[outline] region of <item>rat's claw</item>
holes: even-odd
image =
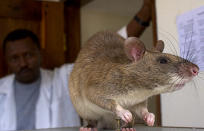
[[[132,120],[132,113],[129,111],[124,109],[120,106],[119,105],[116,109],[116,115],[121,118],[121,119],[127,123],[131,122]]]
[[[145,114],[143,118],[143,119],[147,124],[149,126],[153,126],[155,121],[155,117],[153,113],[149,113],[149,112]]]

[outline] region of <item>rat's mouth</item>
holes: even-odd
[[[178,83],[177,81],[173,86],[175,90],[177,90],[182,89],[185,85],[187,83],[191,81],[193,79],[191,77],[187,78],[184,79],[183,77],[182,80],[181,79]]]
[[[172,79],[173,83],[172,85],[173,89],[173,90],[177,90],[182,89],[185,85],[185,84],[189,82],[194,78],[190,77],[183,77],[185,76],[180,77],[176,76],[178,77],[173,77],[173,81]]]
[[[185,85],[185,83],[178,83],[180,84],[175,84],[174,87],[176,90],[182,89]]]

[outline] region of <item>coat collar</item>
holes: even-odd
[[[10,75],[6,77],[2,79],[1,78],[0,87],[0,95],[3,97],[0,99],[3,99],[1,103],[2,112],[3,112],[1,117],[0,120],[0,128],[3,130],[15,130],[16,128],[16,111],[14,97],[13,89],[14,75]],[[13,124],[10,124],[11,123]]]
[[[14,79],[14,75],[12,75],[14,74],[10,75],[2,79],[1,78],[0,87],[0,94],[5,94],[6,96],[9,92],[10,94],[11,89],[12,91]]]

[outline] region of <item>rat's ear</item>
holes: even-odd
[[[134,37],[130,37],[126,39],[124,44],[125,44],[124,46],[125,52],[128,58],[134,61],[136,61],[140,60],[143,56],[145,52],[145,50],[146,50],[144,45],[143,42],[141,42],[138,38]]]
[[[157,47],[154,47],[155,50],[161,52],[163,52],[164,46],[164,42],[162,40],[158,40],[156,46]]]

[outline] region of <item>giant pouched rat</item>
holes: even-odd
[[[198,66],[180,57],[162,52],[165,44],[161,41],[158,41],[156,47],[151,50],[147,50],[142,42],[137,37],[128,37],[126,40],[117,34],[108,31],[104,31],[95,34],[84,45],[79,54],[70,77],[69,84],[70,95],[74,106],[81,117],[98,128],[115,128],[116,117],[118,117],[126,123],[132,122],[133,116],[138,116],[146,122],[151,127],[154,123],[154,114],[148,112],[147,105],[147,99],[152,96],[162,93],[175,91],[182,88],[186,82],[190,81],[193,77],[197,75],[199,70]]]

